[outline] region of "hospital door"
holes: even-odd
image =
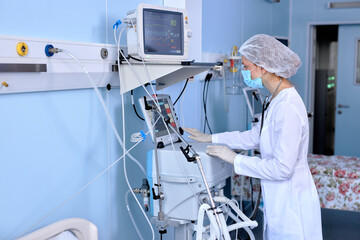
[[[335,131],[335,154],[340,155],[355,156],[360,157],[360,86],[360,56],[360,25],[339,25],[338,40],[338,56],[336,98],[336,108]]]

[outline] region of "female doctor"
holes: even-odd
[[[309,138],[309,129],[306,109],[301,98],[288,79],[296,73],[302,63],[297,54],[271,36],[260,34],[252,37],[243,44],[240,49],[243,67],[242,73],[245,82],[249,87],[258,88],[265,87],[271,95],[264,103],[264,110],[260,122],[249,131],[241,132],[230,132],[208,135],[191,128],[183,128],[186,132],[190,133],[189,138],[202,142],[222,143],[234,149],[240,149],[247,150],[255,148],[260,149],[261,157],[237,154],[226,146],[208,146],[207,154],[218,157],[234,165],[235,173],[261,179],[262,195],[264,203],[264,227],[265,239],[278,240],[315,240],[322,239],[321,215],[318,195],[308,165],[307,158]]]

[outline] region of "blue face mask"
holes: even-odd
[[[252,80],[251,77],[251,72],[254,68],[250,71],[251,70],[242,70],[242,75],[244,79],[245,84],[249,87],[254,88],[262,88],[264,87],[262,83],[262,79],[260,77]]]

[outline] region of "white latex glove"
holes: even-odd
[[[218,157],[225,161],[229,163],[234,164],[234,161],[237,154],[226,146],[221,146],[211,145],[213,146],[208,146],[206,150],[206,153],[209,155]]]
[[[207,142],[211,143],[212,142],[212,138],[211,135],[203,133],[194,128],[189,128],[183,127],[182,129],[191,135],[187,136],[191,139],[200,142]]]

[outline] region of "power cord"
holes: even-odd
[[[131,97],[132,105],[136,115],[137,115],[137,117],[143,121],[145,121],[144,118],[141,117],[138,113],[134,102],[133,91],[132,89],[131,91]]]
[[[182,95],[186,88],[189,80],[189,78],[187,78],[186,82],[180,94],[173,104],[174,105],[175,105]]]
[[[212,77],[212,73],[208,73],[205,78],[204,80],[203,95],[203,104],[205,117],[204,128],[203,132],[205,133],[206,127],[207,126],[210,132],[211,135],[212,133],[212,129],[211,131],[210,125],[208,121],[207,114],[207,109],[206,105],[207,99],[208,91],[210,80]]]

